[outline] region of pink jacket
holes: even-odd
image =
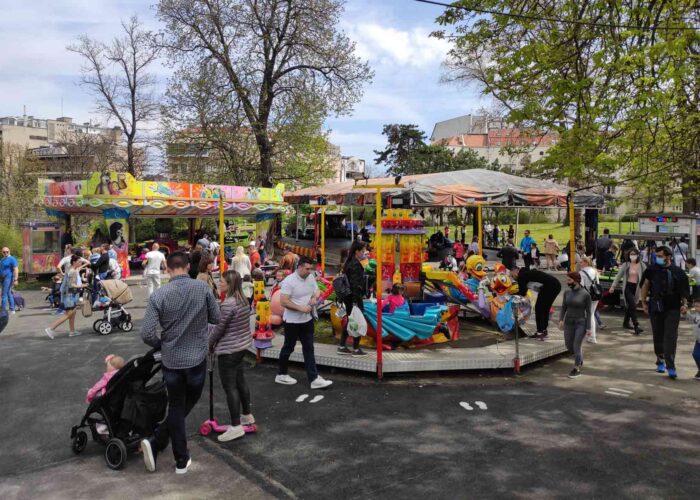
[[[86,397],[86,403],[90,403],[97,395],[103,395],[106,391],[106,387],[109,381],[114,375],[118,370],[114,369],[104,373],[100,379],[93,387],[88,390]]]

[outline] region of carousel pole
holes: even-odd
[[[219,195],[219,257],[220,261],[219,262],[220,276],[223,276],[223,274],[226,270],[226,265],[224,247],[224,234],[225,230],[224,225],[224,195],[223,190],[220,190]]]
[[[483,255],[483,216],[482,207],[480,203],[477,206],[477,217],[478,235],[479,255]]]
[[[569,271],[571,272],[576,271],[576,252],[575,233],[576,229],[575,224],[575,211],[573,195],[573,191],[570,191],[567,197],[569,216],[569,236],[570,240]]]
[[[320,244],[321,262],[321,273],[322,277],[325,277],[325,210],[326,206],[320,207],[321,215],[321,220],[320,224],[321,224],[320,230],[321,238]]]

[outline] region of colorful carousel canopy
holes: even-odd
[[[466,170],[429,174],[403,176],[400,181],[405,187],[386,191],[387,196],[408,196],[410,205],[416,207],[449,207],[472,206],[477,203],[492,206],[566,207],[569,188],[563,185],[537,179],[526,178],[499,172],[481,169]],[[366,181],[347,181],[285,193],[284,200],[291,204],[306,204],[321,197],[334,201],[340,205],[359,205],[372,202],[375,189],[358,189]],[[602,195],[589,191],[579,191],[574,194],[574,203],[577,208],[603,208],[604,200]],[[369,179],[370,184],[394,184],[396,180],[392,177]]]
[[[132,215],[140,217],[196,217],[217,215],[219,210],[219,198],[223,194],[224,208],[225,214],[231,216],[254,216],[284,212],[287,205],[283,199],[284,186],[280,184],[273,188],[264,188],[167,182],[137,181],[129,173],[94,173],[90,179],[78,181],[57,182],[44,180],[39,180],[39,194],[43,204],[47,210],[69,214],[102,214],[105,210],[118,209],[126,210]]]

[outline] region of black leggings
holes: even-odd
[[[541,333],[546,332],[548,327],[550,310],[559,292],[554,293],[543,290],[541,290],[538,294],[535,305],[536,331]]]
[[[236,426],[240,425],[240,418],[241,414],[247,415],[251,413],[250,391],[244,375],[243,363],[245,351],[241,351],[231,354],[227,354],[219,355],[217,359],[219,367],[219,372],[222,385],[226,394],[227,402],[231,418],[231,425]]]
[[[627,283],[624,290],[624,295],[625,301],[626,311],[623,324],[628,325],[631,319],[633,326],[638,326],[636,297],[637,283]]]
[[[344,304],[348,317],[348,319],[352,310],[355,305],[362,311],[364,312],[364,308],[363,299],[360,298],[359,300],[351,297],[345,300]],[[347,329],[347,323],[342,332],[340,342],[340,346],[343,347],[346,345],[347,339],[349,335]],[[360,337],[353,337],[353,349],[359,349],[360,343]]]

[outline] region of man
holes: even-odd
[[[66,232],[62,234],[61,239],[61,252],[65,251],[67,245],[74,245],[74,241],[72,235],[72,230],[69,226],[69,228],[67,228]]]
[[[2,291],[1,308],[6,309],[9,303],[9,309],[11,314],[15,314],[16,307],[12,290],[12,288],[18,284],[18,263],[15,257],[11,255],[11,250],[7,247],[2,247],[2,256],[0,259],[0,282],[2,285]]]
[[[280,289],[281,304],[284,309],[283,317],[285,337],[284,344],[280,353],[278,371],[275,382],[286,385],[296,385],[297,380],[288,375],[288,366],[289,358],[294,350],[297,340],[301,342],[305,367],[311,389],[322,389],[329,386],[332,382],[324,379],[318,374],[315,362],[313,334],[314,336],[314,321],[311,313],[320,296],[315,277],[312,272],[315,266],[315,262],[306,256],[302,256],[295,272],[288,276],[282,283]]]
[[[502,262],[506,269],[511,269],[517,266],[517,262],[519,255],[518,250],[514,248],[514,243],[512,239],[508,239],[506,244],[497,255],[499,257],[502,259]]]
[[[689,297],[689,281],[684,271],[673,263],[671,248],[662,245],[656,251],[655,262],[644,271],[642,278],[641,299],[644,311],[649,314],[653,335],[654,349],[656,356],[656,372],[661,373],[668,372],[668,376],[674,380],[677,376],[675,358],[678,335],[680,316],[686,314]]]
[[[546,338],[548,334],[549,313],[553,303],[561,290],[561,284],[557,278],[540,270],[514,267],[511,270],[511,276],[518,282],[518,295],[525,296],[531,283],[539,283],[541,286],[538,292],[535,307],[536,324],[537,332],[533,337],[542,340]]]
[[[521,240],[519,247],[520,252],[524,255],[529,254],[531,250],[531,246],[535,241],[530,235],[530,230],[524,230],[524,236]]]
[[[152,293],[144,317],[141,336],[145,343],[161,350],[163,379],[167,387],[168,399],[168,412],[165,423],[159,426],[152,437],[142,440],[141,447],[146,469],[154,473],[158,453],[163,450],[171,438],[177,474],[185,474],[192,461],[187,448],[185,418],[200,398],[206,377],[206,361],[208,349],[208,324],[218,324],[220,317],[219,306],[208,285],[203,281],[188,278],[189,258],[182,252],[174,252],[167,257],[167,271],[170,275],[170,283]],[[158,326],[162,330],[159,338],[156,333]]]
[[[283,252],[283,256],[280,262],[280,269],[292,272],[295,268],[295,265],[298,259],[297,255],[293,253],[288,245],[285,245]]]
[[[255,268],[256,263],[260,264],[261,262],[261,258],[259,253],[257,249],[255,241],[252,241],[249,246],[248,248],[249,252],[249,257],[251,264],[251,269]]]
[[[208,235],[204,233],[201,239],[197,240],[196,244],[202,247],[203,249],[208,250],[210,245],[210,241]]]
[[[606,227],[603,232],[603,235],[596,240],[596,267],[599,269],[603,269],[606,267],[608,260],[608,253],[614,241],[609,237],[610,231]]]
[[[687,271],[691,279],[696,283],[690,287],[691,302],[698,300],[698,293],[700,290],[700,269],[697,265],[696,259],[691,257],[687,259],[686,264]]]
[[[468,252],[472,252],[475,255],[480,255],[479,248],[478,236],[474,236],[472,240],[468,247]]]
[[[508,239],[514,241],[515,237],[515,230],[513,225],[511,224],[508,229],[507,234]]]
[[[498,226],[496,223],[493,227],[492,232],[492,237],[493,245],[497,247],[499,243],[499,235],[500,231]]]
[[[148,287],[148,297],[150,298],[154,291],[161,287],[161,271],[165,269],[165,257],[162,252],[159,251],[159,243],[152,243],[151,251],[147,253],[143,262],[144,270],[144,276],[147,281]]]

